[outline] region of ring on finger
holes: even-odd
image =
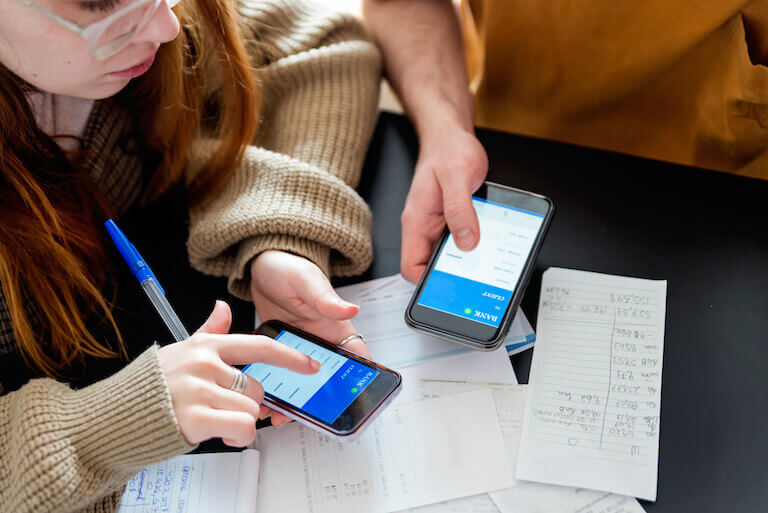
[[[232,383],[229,388],[234,391],[240,393],[244,393],[247,385],[247,378],[243,372],[238,369],[233,367],[234,374]]]
[[[358,339],[364,343],[366,343],[366,341],[363,335],[359,333],[355,333],[355,334],[349,336],[339,343],[339,347],[343,346],[349,342],[355,339]]]

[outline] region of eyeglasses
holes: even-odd
[[[29,0],[18,0],[24,4],[35,9],[47,17],[75,32],[88,41],[90,54],[96,60],[103,60],[113,55],[121,50],[131,42],[135,36],[143,31],[152,19],[161,3],[166,2],[170,8],[176,6],[181,0],[137,0],[104,18],[85,27],[68,20]]]

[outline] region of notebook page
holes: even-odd
[[[237,490],[241,468],[241,452],[184,455],[145,467],[129,481],[120,502],[118,513],[154,513],[160,511],[172,511],[176,513],[194,513],[206,511],[218,511],[223,513],[236,512]],[[258,478],[258,452],[253,450],[247,452],[256,453],[256,466],[254,470],[252,454],[244,458],[250,463],[243,471],[251,474],[250,478],[255,484]],[[255,513],[255,507],[242,513]]]
[[[652,281],[556,268],[544,272],[537,325],[537,346],[534,353],[516,477],[520,479],[606,491],[652,500],[656,497],[662,365],[666,295],[666,281]]]

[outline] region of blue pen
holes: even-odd
[[[166,298],[163,290],[152,271],[136,249],[117,226],[112,219],[105,222],[105,226],[114,243],[144,291],[177,342],[188,339],[190,336]]]

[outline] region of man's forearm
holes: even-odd
[[[422,140],[447,124],[458,125],[468,130],[473,128],[473,99],[469,88],[461,32],[455,8],[450,0],[364,0],[364,13],[367,26],[377,40],[385,56],[387,77],[402,101]]]

